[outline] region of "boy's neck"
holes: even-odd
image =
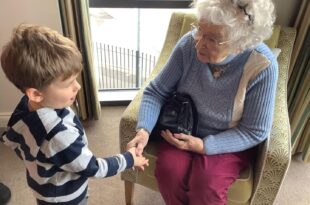
[[[30,112],[32,112],[37,110],[43,107],[44,106],[42,106],[39,104],[30,100],[28,102],[28,108]]]

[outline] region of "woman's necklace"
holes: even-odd
[[[211,71],[214,78],[216,79],[220,78],[229,66],[229,64],[223,65],[215,65],[209,64],[210,71]]]
[[[220,68],[218,67],[216,67],[212,69],[212,73],[214,78],[217,79],[221,76],[224,71]]]
[[[209,66],[211,71],[214,78],[217,79],[223,74],[226,69],[227,68],[229,67],[228,64],[224,65],[212,64],[209,63]],[[221,62],[224,61],[227,57],[226,55],[222,60],[221,60],[217,62]]]

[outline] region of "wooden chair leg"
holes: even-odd
[[[133,197],[134,187],[134,183],[125,180],[124,182],[125,188],[125,197],[126,205],[133,205]]]

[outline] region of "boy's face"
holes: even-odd
[[[40,103],[40,107],[48,107],[56,109],[61,109],[72,105],[75,100],[77,93],[81,87],[77,80],[76,81],[78,74],[72,76],[67,79],[63,80],[59,78],[52,82],[49,86],[44,89],[40,91],[42,96],[42,99]]]

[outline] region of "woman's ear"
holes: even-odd
[[[25,94],[28,96],[29,100],[37,103],[41,102],[43,100],[43,96],[42,92],[41,92],[38,90],[34,88],[28,88],[25,90]]]

